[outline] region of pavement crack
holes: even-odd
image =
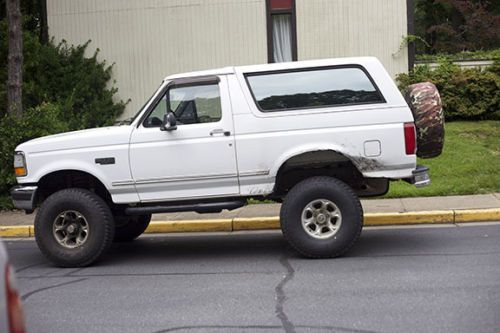
[[[73,269],[67,268],[56,268],[54,269],[49,271],[44,274],[43,274],[40,276],[47,277],[71,277],[71,274],[75,273],[84,269],[84,268]],[[59,274],[62,273],[64,274]]]
[[[293,279],[295,271],[289,262],[286,256],[282,256],[279,261],[286,269],[286,273],[283,277],[279,284],[275,287],[276,297],[276,301],[275,312],[277,317],[281,322],[285,332],[290,333],[295,333],[296,331],[294,326],[288,318],[284,310],[284,303],[286,302],[287,298],[284,291],[285,284]]]
[[[43,262],[37,262],[39,263],[35,263],[19,268],[15,271],[17,275],[20,272],[24,271],[24,270],[44,264]]]
[[[88,278],[80,278],[80,279],[69,281],[54,285],[37,289],[27,293],[21,296],[21,299],[24,301],[28,298],[34,294],[47,290],[56,288],[71,284],[75,283],[80,282],[87,279]]]
[[[152,333],[163,333],[183,331],[194,331],[221,330],[229,330],[233,332],[240,332],[238,331],[247,332],[255,332],[261,330],[268,332],[276,330],[280,330],[283,326],[265,325],[192,325],[188,326],[183,326],[173,327],[165,329],[155,331]],[[350,328],[339,327],[333,326],[297,325],[297,328],[308,330],[319,330],[328,332],[345,333],[377,333],[376,331],[372,331]]]
[[[70,272],[64,275],[50,276],[42,275],[22,276],[18,275],[17,277],[20,279],[31,279],[54,278],[61,278],[84,277],[88,278],[101,277],[141,277],[164,276],[200,276],[223,275],[239,275],[256,274],[271,275],[279,273],[275,271],[253,271],[231,272],[201,272],[197,273],[193,272],[179,273],[172,272],[172,273],[117,273],[87,274],[80,274],[74,275],[82,269],[78,269],[78,270]]]
[[[403,208],[403,212],[407,212],[409,211],[405,204],[403,199],[399,199],[399,201],[401,204]]]
[[[85,267],[81,267],[83,268],[79,268],[69,271],[65,274],[63,275],[69,277],[71,276],[75,276],[73,274],[77,273],[85,269]]]
[[[173,327],[153,332],[154,333],[163,333],[179,331],[186,331],[197,330],[195,331],[204,330],[216,330],[229,329],[233,331],[238,330],[242,330],[246,331],[249,330],[254,331],[259,330],[263,330],[267,331],[275,329],[281,329],[281,326],[259,325],[193,325],[189,326],[185,326]]]

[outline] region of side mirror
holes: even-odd
[[[163,122],[160,128],[163,131],[170,131],[175,130],[177,129],[176,122],[175,114],[172,112],[167,112],[164,116]]]

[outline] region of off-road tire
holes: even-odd
[[[292,188],[286,196],[282,205],[280,215],[281,227],[284,237],[294,249],[304,256],[310,258],[331,258],[340,256],[346,253],[354,244],[361,234],[363,223],[363,211],[359,199],[350,187],[340,180],[330,177],[311,177],[299,183]],[[305,231],[302,225],[302,213],[307,204],[317,199],[326,199],[334,203],[341,212],[342,222],[338,230],[331,238],[325,239],[318,239],[314,238]]]
[[[35,239],[42,253],[55,265],[61,267],[82,267],[87,266],[95,262],[112,243],[114,236],[114,220],[109,207],[102,198],[89,190],[77,188],[69,188],[57,192],[48,197],[39,209],[35,219]],[[55,220],[60,213],[70,210],[78,211],[84,216],[88,224],[89,230],[86,242],[77,247],[69,249],[60,244],[57,240],[53,230]]]
[[[431,158],[439,156],[443,150],[445,130],[444,127],[444,116],[441,99],[438,90],[435,85],[429,82],[423,82],[415,84],[409,86],[406,90],[405,98],[413,114],[415,122],[417,138],[417,156],[421,158]]]
[[[134,240],[142,234],[147,228],[151,220],[151,213],[146,215],[134,216],[115,216],[115,229],[114,242],[129,242]]]

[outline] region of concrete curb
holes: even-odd
[[[33,237],[34,235],[34,231],[32,226],[24,225],[20,225],[22,226],[4,226],[0,227],[0,237],[5,238]]]
[[[425,224],[459,223],[476,222],[500,221],[500,208],[494,208],[492,209],[458,210],[444,210],[398,213],[368,213],[364,215],[364,226],[412,225]],[[280,229],[279,217],[258,217],[256,218],[242,218],[195,220],[169,221],[152,221],[145,233],[151,234],[162,233],[199,232],[228,232],[250,230],[265,230]],[[34,226],[22,225],[20,226],[4,226],[0,227],[0,237],[7,238],[22,238],[34,236]]]

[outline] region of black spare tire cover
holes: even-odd
[[[405,98],[413,114],[415,122],[417,135],[417,156],[421,158],[432,158],[440,155],[444,145],[444,117],[441,99],[438,90],[435,85],[429,82],[423,82],[415,84],[409,86],[406,90]]]

